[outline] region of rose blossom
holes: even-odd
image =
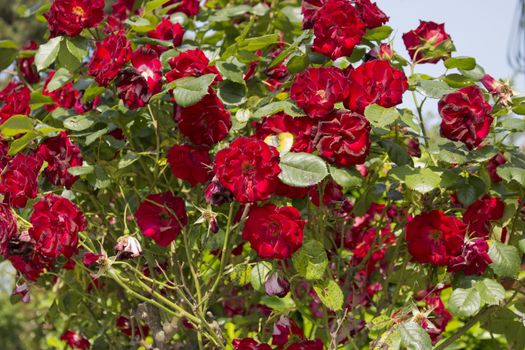
[[[88,74],[94,77],[97,83],[102,86],[108,86],[111,81],[116,77],[120,70],[131,58],[131,45],[127,38],[121,32],[107,36],[102,42],[96,42],[96,47],[88,63]]]
[[[355,0],[356,6],[361,18],[366,25],[367,28],[374,28],[379,27],[383,25],[388,22],[389,18],[377,5],[377,4],[369,0]]]
[[[448,271],[455,272],[461,271],[466,275],[471,275],[475,274],[480,275],[484,273],[488,265],[492,263],[492,260],[488,254],[489,247],[487,242],[483,239],[476,239],[474,240],[465,242],[461,254],[455,257],[452,257],[448,264]]]
[[[288,258],[302,245],[303,237],[303,230],[305,223],[301,218],[299,211],[293,207],[277,207],[273,204],[266,204],[260,207],[256,206],[251,207],[243,229],[242,238],[249,241],[252,247],[257,253],[260,258],[267,259],[284,259]]]
[[[194,49],[179,53],[179,55],[172,58],[168,62],[172,70],[165,75],[168,82],[170,82],[185,77],[193,76],[198,77],[207,74],[216,74],[215,82],[221,81],[223,79],[215,66],[209,66],[209,61],[202,50],[198,49]]]
[[[48,26],[52,37],[62,35],[77,36],[84,28],[93,28],[102,22],[105,4],[103,0],[54,0],[49,10],[44,13],[44,17],[48,20]]]
[[[165,8],[170,8],[167,14],[172,14],[176,12],[181,12],[185,14],[190,17],[196,16],[199,12],[199,0],[170,0],[162,6]]]
[[[388,61],[378,60],[373,60],[364,63],[349,73],[350,84],[349,85],[349,98],[344,101],[347,108],[353,111],[363,114],[366,107],[372,104],[376,104],[385,108],[394,107],[402,102],[402,95],[408,88],[408,81],[403,71],[391,65]]]
[[[477,85],[471,85],[442,97],[438,104],[438,109],[442,118],[440,130],[441,135],[449,140],[462,142],[471,150],[479,146],[489,133],[493,118],[490,114],[491,110],[491,106],[484,98],[482,90]]]
[[[46,139],[38,148],[38,152],[48,164],[44,172],[49,181],[53,184],[59,186],[63,186],[69,189],[79,177],[72,175],[68,172],[68,168],[81,166],[83,162],[83,158],[77,145],[72,143],[69,137],[65,131],[61,131],[58,136]]]
[[[459,220],[453,217],[445,215],[441,210],[434,210],[429,212],[421,214],[413,218],[406,226],[405,230],[408,249],[414,260],[420,263],[426,263],[438,266],[446,266],[451,257],[456,256],[460,253],[463,246],[463,241],[465,233],[465,225]]]
[[[141,73],[136,68],[129,67],[120,71],[117,76],[116,81],[117,92],[118,96],[128,108],[134,110],[146,106],[152,95],[150,91],[150,87],[147,81]]]
[[[13,213],[11,208],[6,204],[0,203],[0,253],[5,257],[8,251],[8,245],[12,237],[15,237],[18,233],[18,227],[16,219]]]
[[[188,223],[188,218],[186,212],[184,200],[179,197],[175,197],[170,191],[165,193],[148,195],[145,200],[141,202],[137,210],[134,215],[137,221],[139,227],[145,236],[151,238],[160,246],[165,247],[175,240],[182,230],[184,226]]]
[[[450,57],[451,52],[454,51],[454,46],[449,35],[445,31],[444,24],[438,24],[434,22],[420,21],[419,26],[414,30],[404,33],[402,37],[406,48],[412,60],[418,63],[436,63],[440,60]]]
[[[270,296],[276,296],[280,298],[285,297],[288,293],[290,289],[290,284],[286,278],[279,275],[279,273],[274,271],[269,274],[264,284],[266,294]]]
[[[133,66],[140,74],[146,81],[148,85],[148,93],[152,95],[160,92],[162,86],[161,82],[162,76],[162,64],[159,59],[157,52],[152,49],[143,47],[139,47],[138,49],[134,51],[132,55],[131,60]]]
[[[267,117],[263,117],[259,122],[254,125],[257,138],[264,140],[269,136],[285,132],[290,132],[293,136],[293,144],[291,150],[293,152],[303,152],[312,153],[314,146],[313,141],[314,141],[317,131],[318,120],[307,117],[300,117],[294,118],[282,112],[275,115]]]
[[[117,239],[117,243],[114,247],[114,249],[118,254],[120,258],[125,259],[131,259],[136,258],[142,255],[142,249],[140,244],[136,238],[132,236],[122,236]]]
[[[491,197],[486,195],[482,198],[472,203],[466,210],[463,215],[463,220],[467,227],[467,233],[472,236],[486,239],[490,236],[491,225],[490,221],[496,221],[502,218],[503,216],[505,205],[501,199],[497,197]]]
[[[319,155],[336,165],[342,167],[348,167],[354,165],[363,163],[368,155],[371,142],[369,136],[371,127],[367,119],[360,114],[341,110],[332,113],[324,120],[319,123],[317,148]]]
[[[186,145],[173,145],[168,152],[167,159],[174,176],[178,178],[189,182],[193,186],[199,183],[206,183],[210,177],[211,165],[211,159],[209,153],[209,149],[205,147]]]
[[[502,179],[497,173],[497,168],[501,165],[505,164],[507,161],[502,153],[498,153],[487,162],[487,166],[486,167],[492,182],[497,183],[502,181]]]
[[[312,50],[327,56],[334,60],[344,56],[350,56],[355,46],[359,44],[365,32],[366,25],[362,20],[357,9],[347,0],[327,0],[319,10],[316,15],[313,28],[315,38],[313,43]]]
[[[73,108],[79,99],[80,97],[80,92],[74,88],[73,83],[70,81],[64,84],[57,89],[50,91],[48,90],[48,86],[51,81],[54,77],[55,71],[50,71],[42,89],[42,93],[43,95],[51,97],[55,104],[50,105],[46,105],[46,109],[49,113],[58,107],[61,107],[67,109]]]
[[[346,79],[341,70],[335,67],[320,67],[318,68],[308,68],[303,73],[297,74],[295,80],[290,89],[290,96],[297,104],[301,108],[311,117],[322,117],[331,112],[334,108],[335,103],[343,101],[347,96],[347,90],[348,88]]]
[[[232,341],[233,349],[236,350],[272,350],[272,348],[267,344],[263,343],[259,343],[253,339],[251,338],[245,338],[241,339],[235,339]]]
[[[26,155],[22,153],[18,153],[10,162],[4,170],[0,179],[0,191],[4,196],[4,203],[8,203],[11,207],[21,208],[25,207],[28,199],[36,198],[38,190],[38,186],[37,182],[40,169],[43,163],[43,159],[40,155],[33,153]]]
[[[173,23],[168,17],[164,17],[159,23],[154,30],[148,31],[148,36],[152,38],[167,41],[172,41],[173,47],[177,47],[181,45],[185,31],[184,27],[178,23]],[[159,45],[152,45],[152,47],[159,55],[164,52],[170,48]]]
[[[204,194],[205,199],[208,204],[216,206],[219,206],[223,204],[228,203],[233,201],[233,193],[229,190],[225,188],[221,184],[218,179],[216,175],[215,175],[205,191]]]
[[[54,194],[48,194],[33,206],[33,212],[30,217],[30,221],[32,226],[29,230],[29,234],[35,241],[35,249],[44,256],[51,258],[57,258],[60,254],[69,259],[78,252],[78,233],[86,229],[87,226],[84,215],[80,209],[68,199]]]
[[[29,84],[37,84],[40,80],[40,76],[34,64],[35,59],[33,55],[29,57],[25,57],[17,59],[18,70],[25,81]],[[22,50],[33,50],[33,51],[38,49],[38,44],[34,41],[30,41],[22,47]]]
[[[495,79],[490,75],[486,74],[480,81],[487,90],[492,96],[496,102],[502,104],[500,105],[508,106],[512,99],[511,99],[514,94],[512,87],[507,83],[502,82]]]
[[[73,349],[83,350],[87,350],[89,349],[91,345],[88,339],[71,330],[68,330],[62,334],[60,338],[60,339],[64,341]]]
[[[226,138],[232,125],[230,113],[224,106],[221,100],[213,92],[207,95],[198,103],[188,107],[183,107],[176,105],[174,109],[174,119],[178,124],[180,133],[188,138],[193,144],[198,145],[211,146]]]
[[[31,96],[31,92],[28,87],[21,83],[12,81],[0,92],[0,124],[1,124],[14,115],[29,115],[31,111],[30,104]]]
[[[268,199],[275,190],[278,180],[278,176],[281,171],[279,164],[279,155],[276,148],[256,139],[241,136],[231,143],[229,147],[223,149],[218,152],[215,158],[215,165],[214,170],[221,184],[233,193],[236,201],[243,203],[255,202],[255,201]]]

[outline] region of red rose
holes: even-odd
[[[300,212],[295,208],[290,206],[284,207],[277,207],[273,204],[266,204],[260,207],[253,206],[250,210],[243,229],[242,238],[250,242],[251,246],[257,253],[260,258],[267,259],[284,259],[288,258],[302,245],[303,237],[303,230],[305,223],[301,218]]]
[[[350,56],[355,46],[359,44],[365,32],[365,24],[360,18],[358,10],[352,6],[350,2],[346,0],[329,0],[320,8],[315,17],[315,22],[313,28],[315,38],[313,43],[312,50],[327,56],[334,60],[344,56]]]
[[[253,339],[251,338],[245,338],[241,339],[235,339],[232,341],[233,349],[236,350],[272,350],[272,348],[267,344],[263,343],[259,343]]]
[[[285,277],[281,276],[278,272],[274,271],[269,274],[266,279],[264,285],[266,294],[270,296],[276,296],[280,298],[284,298],[289,292],[290,288],[290,283]]]
[[[343,101],[347,96],[348,85],[346,79],[341,70],[335,67],[320,67],[318,68],[307,68],[305,72],[296,75],[295,80],[290,89],[290,96],[297,104],[301,108],[311,117],[322,117],[332,111],[336,102]]]
[[[79,99],[80,95],[80,92],[74,88],[72,82],[68,82],[63,85],[59,88],[55,90],[51,91],[48,90],[48,85],[51,81],[54,76],[55,71],[50,71],[42,89],[42,93],[43,95],[51,97],[55,103],[51,105],[47,105],[46,109],[50,112],[59,107],[67,109],[73,108]]]
[[[24,84],[11,81],[0,93],[0,124],[4,122],[12,116],[17,115],[29,115],[31,111],[30,105],[29,105],[31,98],[31,91]]]
[[[164,192],[166,193],[148,195],[144,201],[142,201],[134,215],[137,221],[139,227],[145,236],[151,238],[160,246],[165,247],[175,240],[182,230],[184,226],[188,223],[188,218],[186,212],[184,200],[180,197],[176,197],[170,192]]]
[[[467,233],[473,237],[488,238],[491,231],[491,226],[490,221],[496,221],[502,218],[503,216],[505,205],[501,198],[486,196],[472,203],[463,214],[463,220],[467,227]]]
[[[135,0],[117,0],[112,6],[112,10],[111,14],[116,18],[123,22],[132,11],[134,6]]]
[[[76,254],[78,249],[78,233],[86,229],[87,226],[83,212],[73,203],[69,199],[53,194],[47,194],[44,198],[37,202],[33,207],[33,212],[29,219],[33,227],[29,229],[29,234],[35,242],[35,249],[44,256],[51,258],[57,258],[61,253],[64,257],[69,258]]]
[[[223,204],[228,203],[233,201],[233,193],[229,190],[223,187],[215,175],[212,180],[206,189],[205,188],[204,197],[208,204],[216,206],[219,206]]]
[[[162,6],[165,8],[169,8],[168,15],[176,12],[181,12],[191,17],[196,16],[199,12],[199,0],[170,0]]]
[[[141,73],[135,68],[130,67],[122,70],[118,73],[116,80],[117,93],[119,97],[129,109],[137,109],[145,106],[149,101],[152,95],[150,91],[150,87],[147,81]]]
[[[10,207],[6,204],[0,203],[0,253],[6,258],[8,250],[8,245],[12,237],[15,237],[18,233],[18,227],[16,219]]]
[[[314,27],[316,14],[326,1],[327,0],[302,0],[302,6],[301,8],[303,16],[303,29],[311,29]]]
[[[224,139],[227,135],[232,125],[230,113],[225,108],[221,100],[214,93],[210,93],[203,98],[200,102],[192,106],[188,107],[175,106],[174,113],[174,119],[178,124],[180,133],[188,138],[193,144],[210,146],[215,144]]]
[[[241,136],[231,143],[229,147],[223,149],[218,152],[215,158],[215,165],[214,170],[220,182],[223,186],[234,194],[235,200],[241,203],[248,203],[268,199],[274,193],[278,180],[278,176],[281,171],[279,164],[279,154],[276,148],[268,145],[262,141],[252,138]]]
[[[83,162],[83,158],[77,145],[72,143],[65,131],[62,131],[58,136],[46,139],[39,147],[38,152],[48,164],[48,165],[44,172],[49,181],[53,184],[59,186],[65,186],[68,190],[78,178],[78,176],[73,176],[67,171],[71,167],[81,166]]]
[[[322,201],[325,206],[329,206],[342,203],[345,199],[343,192],[343,188],[333,180],[330,180],[325,183],[323,188],[323,183],[316,186],[311,187],[310,192],[310,198],[312,202],[315,206],[320,206],[320,191],[323,195]]]
[[[13,207],[20,208],[25,208],[28,199],[36,197],[38,190],[38,175],[44,160],[37,154],[31,153],[27,155],[20,153],[18,153],[7,166],[1,176],[0,181],[0,191],[4,196],[4,203],[6,203]]]
[[[19,58],[17,61],[18,68],[21,75],[24,80],[29,84],[35,84],[40,81],[40,77],[36,68],[34,64],[35,59],[33,55],[29,57]],[[21,50],[38,50],[38,44],[34,41],[30,41],[23,46]]]
[[[392,59],[394,55],[394,52],[390,44],[383,43],[369,51],[365,57],[366,60],[371,60],[375,59],[384,60],[388,61]]]
[[[140,325],[138,325],[136,321],[132,324],[129,318],[123,316],[119,316],[116,320],[115,326],[125,335],[129,337],[146,338],[149,333],[149,327]]]
[[[451,52],[455,50],[451,38],[445,31],[444,24],[439,24],[432,22],[420,21],[420,25],[414,30],[404,33],[402,37],[406,48],[412,60],[418,63],[436,63],[440,60],[450,57]]]
[[[499,153],[498,154],[491,158],[487,163],[487,170],[491,179],[492,183],[497,183],[502,181],[502,179],[497,173],[497,168],[501,165],[505,164],[507,161],[503,155],[503,154]]]
[[[370,148],[370,125],[367,119],[360,114],[344,110],[340,110],[332,113],[324,120],[319,123],[317,148],[319,155],[336,165],[342,167],[349,167],[353,165],[364,163]]]
[[[82,336],[71,330],[67,330],[61,335],[60,339],[66,342],[72,349],[85,350],[89,349],[91,345],[88,339]]]
[[[509,84],[495,79],[490,75],[486,74],[480,81],[482,84],[492,96],[495,102],[503,105],[508,106],[511,101],[512,96],[514,96],[514,92],[512,88]]]
[[[44,271],[46,269],[51,269],[53,266],[52,262],[44,257],[43,257],[37,252],[29,251],[26,256],[16,255],[12,255],[8,257],[8,259],[16,270],[21,274],[27,279],[31,281],[36,281]],[[32,249],[31,245],[27,244],[28,249]]]
[[[304,332],[294,321],[290,319],[285,316],[281,316],[278,321],[274,325],[272,335],[272,344],[277,346],[281,350],[288,342],[291,338],[295,338],[304,339]]]
[[[162,87],[161,79],[162,81],[162,64],[159,59],[157,53],[153,49],[141,47],[133,52],[131,60],[133,66],[142,76],[146,81],[148,85],[148,90],[151,95],[158,93]]]
[[[359,113],[363,114],[366,107],[372,104],[376,104],[386,108],[396,106],[402,102],[402,95],[408,88],[408,81],[403,71],[390,65],[389,61],[377,60],[372,60],[364,63],[349,73],[350,84],[349,87],[349,97],[345,102],[345,106],[349,109]]]
[[[366,25],[367,28],[375,28],[383,25],[388,22],[389,18],[377,5],[369,0],[355,0],[356,6],[361,18]]]
[[[52,37],[62,35],[77,36],[84,28],[93,28],[97,26],[101,23],[103,18],[105,5],[104,0],[54,0],[49,10],[43,14],[48,21],[48,26]]]
[[[215,82],[222,80],[222,77],[215,66],[209,66],[209,61],[202,50],[198,49],[195,49],[182,52],[179,55],[172,58],[168,62],[172,70],[165,75],[168,82],[185,77],[193,76],[198,77],[207,74],[216,74]]]
[[[317,129],[318,121],[314,119],[306,117],[300,117],[294,118],[282,112],[275,115],[267,117],[263,117],[259,122],[255,124],[256,134],[257,138],[263,140],[270,135],[274,135],[285,132],[291,133],[294,137],[293,144],[291,151],[296,152],[303,152],[312,153],[314,146],[313,142],[317,133]]]
[[[448,271],[455,272],[461,271],[466,275],[471,275],[475,274],[480,275],[484,273],[488,265],[492,263],[492,260],[488,254],[489,247],[487,242],[483,239],[476,239],[473,241],[467,241],[464,246],[460,255],[451,259],[448,265]]]
[[[172,23],[169,18],[163,18],[159,24],[157,25],[155,29],[148,32],[148,36],[152,38],[167,41],[172,41],[173,47],[177,47],[182,44],[183,38],[185,31],[184,27],[178,23]],[[159,54],[168,50],[169,48],[159,45],[153,45],[152,48]]]
[[[424,299],[426,306],[428,310],[424,310],[428,317],[422,317],[420,321],[422,328],[428,333],[432,340],[433,345],[440,339],[440,335],[445,331],[447,325],[452,318],[451,313],[446,309],[439,295],[427,295]],[[427,313],[431,312],[429,316]]]
[[[446,266],[451,257],[459,255],[463,246],[463,242],[465,233],[465,225],[459,220],[453,217],[445,215],[441,210],[434,210],[429,212],[421,214],[413,218],[406,226],[406,238],[409,252],[415,260],[420,263],[426,263],[438,266]]]
[[[168,152],[167,159],[174,176],[178,178],[189,182],[193,186],[199,183],[205,183],[209,180],[211,172],[211,159],[209,153],[209,149],[205,147],[186,145],[173,145]]]
[[[473,149],[479,146],[489,133],[493,118],[490,114],[491,106],[484,98],[482,90],[477,85],[471,85],[442,97],[438,104],[438,109],[442,118],[440,132],[442,136],[453,141],[459,141],[464,143],[468,149]]]
[[[323,350],[323,344],[321,340],[317,339],[318,340],[305,340],[298,342],[292,344],[285,349],[287,350]]]
[[[302,198],[306,197],[309,193],[310,191],[310,187],[295,187],[284,184],[283,182],[279,180],[276,187],[275,192],[276,195],[286,197],[291,199],[298,198]]]
[[[116,77],[120,70],[131,58],[132,51],[130,42],[128,40],[122,33],[108,35],[102,42],[98,42],[88,64],[88,74],[94,77],[98,84],[102,86],[108,86],[111,81]]]

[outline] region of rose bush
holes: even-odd
[[[525,97],[515,94],[510,85],[487,74],[474,58],[456,55],[452,37],[442,24],[422,20],[417,28],[401,35],[407,51],[394,51],[388,14],[371,0],[287,0],[283,1],[213,0],[53,0],[19,12],[49,25],[47,36],[28,43],[0,42],[0,68],[9,78],[0,93],[0,253],[17,271],[12,302],[37,303],[42,292],[52,295],[43,317],[32,321],[47,332],[41,348],[104,349],[391,349],[500,348],[525,349],[525,284],[521,258],[525,249],[525,158],[519,135],[525,131]],[[441,66],[443,75],[433,77],[419,72],[423,63]],[[424,110],[436,114],[438,130],[429,130]]]

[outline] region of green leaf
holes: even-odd
[[[364,112],[365,117],[369,120],[372,125],[376,127],[384,127],[393,123],[402,116],[400,114],[395,107],[388,108],[382,107],[375,104],[367,106]]]
[[[22,115],[15,115],[6,120],[0,127],[0,131],[2,135],[8,137],[12,137],[23,133],[27,133],[34,130],[32,119],[26,116]]]
[[[65,38],[66,47],[70,54],[74,57],[80,62],[88,55],[88,41],[84,37],[80,36],[70,37]]]
[[[55,73],[52,78],[49,82],[47,86],[47,91],[52,92],[60,88],[73,78],[71,74],[68,70],[64,68],[59,68]]]
[[[334,311],[341,310],[343,305],[344,300],[344,296],[342,291],[338,283],[333,280],[329,280],[322,283],[317,283],[314,285],[314,289],[319,298],[324,305],[329,309]]]
[[[292,255],[292,262],[294,267],[301,276],[308,280],[317,280],[322,279],[328,263],[328,258],[325,250],[322,244],[315,240],[309,240],[304,242],[301,248]]]
[[[390,140],[382,140],[378,142],[382,148],[386,149],[388,155],[391,161],[397,164],[398,166],[409,165],[413,166],[413,162],[412,158],[405,148],[398,144]]]
[[[54,103],[53,99],[49,96],[47,96],[43,95],[40,91],[36,91],[31,93],[31,98],[30,105],[32,110],[35,110],[47,104],[52,104]]]
[[[286,48],[276,57],[270,62],[269,68],[272,68],[276,66],[283,61],[300,46],[303,41],[310,37],[311,34],[307,31],[303,31],[301,35],[295,39],[295,40],[291,45]]]
[[[381,41],[388,38],[392,32],[394,30],[389,26],[381,26],[376,28],[368,29],[367,28],[366,33],[364,36],[365,39],[373,41]]]
[[[92,126],[95,122],[95,121],[91,119],[88,115],[79,115],[77,116],[73,116],[66,119],[65,119],[63,123],[64,127],[70,130],[78,131],[82,131],[87,129]]]
[[[0,71],[4,70],[5,69],[11,65],[16,58],[18,53],[18,49],[17,45],[13,42],[8,40],[0,40]]]
[[[406,184],[409,188],[424,194],[429,192],[433,190],[438,187],[441,181],[441,176],[437,173],[428,168],[422,169],[416,169],[416,173],[406,176],[405,179]]]
[[[268,296],[266,295],[260,298],[260,303],[267,306],[272,309],[278,312],[287,312],[298,309],[294,301],[290,295],[280,298],[276,296]]]
[[[309,57],[307,54],[299,54],[301,55],[296,55],[290,58],[286,65],[290,73],[298,73],[304,71],[308,66],[310,64]]]
[[[451,88],[448,84],[442,81],[436,80],[422,80],[418,82],[416,90],[422,94],[427,97],[436,99],[440,99],[443,95],[451,93],[455,91],[455,89]]]
[[[505,164],[500,166],[496,169],[498,175],[505,180],[509,182],[513,180],[517,182],[521,185],[525,184],[525,169],[524,169],[520,167],[514,167],[510,165]]]
[[[330,174],[336,183],[346,189],[354,187],[361,185],[363,180],[362,177],[351,173],[345,169],[340,169],[330,165],[329,168]]]
[[[219,83],[218,97],[227,105],[239,105],[245,102],[246,99],[247,89],[246,85],[243,82],[242,84],[227,80]]]
[[[82,96],[82,102],[85,103],[91,101],[98,96],[100,96],[105,90],[105,88],[97,85],[95,82],[92,82],[84,92]]]
[[[272,265],[268,262],[259,262],[252,268],[251,273],[250,282],[253,288],[258,291],[264,291],[264,286],[266,279],[268,275],[272,270]]]
[[[502,243],[498,241],[492,241],[491,245],[488,252],[489,255],[492,260],[492,264],[489,265],[492,269],[498,276],[505,277],[516,277],[520,271],[521,259],[521,255],[516,247]]]
[[[460,72],[466,77],[472,80],[477,81],[481,80],[485,75],[485,71],[482,67],[477,64],[476,63],[476,67],[474,69],[468,70],[459,69]]]
[[[457,56],[459,57],[454,57],[447,59],[444,63],[444,64],[447,69],[451,69],[456,68],[466,70],[473,70],[476,66],[476,61],[473,57]]]
[[[461,186],[458,188],[456,193],[459,201],[464,205],[467,206],[471,204],[486,192],[486,184],[478,177],[474,176],[470,176],[463,180]]]
[[[254,51],[265,48],[266,47],[275,44],[279,42],[279,34],[268,34],[262,36],[244,39],[239,42],[239,50]]]
[[[17,139],[12,141],[10,145],[8,154],[11,155],[15,155],[25,148],[28,145],[39,136],[38,132],[30,131],[23,136]]]
[[[144,7],[145,12],[151,12],[165,4],[170,0],[151,0],[146,3]]]
[[[145,33],[151,30],[155,30],[155,24],[150,21],[149,19],[142,17],[136,16],[132,16],[132,17],[125,20],[124,23],[130,25],[133,30],[134,31],[138,33]]]
[[[479,292],[482,304],[496,305],[500,303],[505,297],[505,290],[501,284],[496,281],[491,279],[486,278],[476,284],[475,287]]]
[[[401,338],[401,345],[405,347],[409,350],[430,350],[433,348],[431,339],[427,332],[417,323],[413,321],[409,321],[400,325],[398,328]]]
[[[277,101],[279,102],[274,102],[266,105],[258,109],[253,115],[253,119],[259,119],[265,116],[270,116],[283,111],[290,116],[295,117],[303,116],[306,114],[294,104],[288,101]]]
[[[211,85],[215,78],[215,74],[208,74],[198,77],[187,77],[179,79],[174,81],[176,87],[174,88],[173,93],[177,104],[183,107],[188,107],[193,105],[199,102],[204,96],[208,94],[208,89],[210,85]]]
[[[244,69],[242,64],[238,60],[234,59],[230,59],[227,61],[216,62],[216,66],[223,77],[234,82],[245,85],[245,82],[243,78],[244,74]]]
[[[120,159],[118,163],[118,168],[121,169],[122,169],[132,164],[139,159],[139,156],[137,154],[130,152],[129,152]]]
[[[90,165],[83,165],[85,166],[80,166],[72,167],[68,168],[67,172],[74,176],[78,176],[85,175],[93,173],[94,169],[94,167]]]
[[[317,156],[307,153],[301,153],[289,152],[281,157],[280,166],[282,171],[279,175],[279,179],[288,185],[296,187],[307,187],[315,185],[322,181],[328,174],[327,166],[324,160]]]
[[[35,64],[38,71],[41,71],[50,66],[56,59],[60,48],[60,44],[62,40],[62,36],[58,36],[51,39],[46,43],[41,45],[35,55]]]
[[[454,88],[460,88],[468,86],[474,84],[474,81],[460,74],[448,74],[450,75],[446,75],[443,79],[448,85]]]
[[[448,305],[450,312],[454,315],[458,317],[468,317],[474,315],[481,307],[481,298],[478,289],[474,288],[465,289],[461,288],[456,288],[452,293],[449,299]]]

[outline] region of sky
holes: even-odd
[[[486,72],[498,78],[511,78],[512,70],[507,61],[507,51],[510,34],[514,25],[514,15],[517,8],[518,0],[382,0],[377,0],[378,5],[390,18],[389,25],[397,30],[394,47],[405,56],[406,52],[401,38],[402,34],[417,27],[420,19],[440,23],[445,23],[445,28],[452,38],[457,50],[456,55],[475,57],[480,65],[484,67]],[[434,72],[440,75],[442,66],[434,67],[426,63],[419,72]]]

